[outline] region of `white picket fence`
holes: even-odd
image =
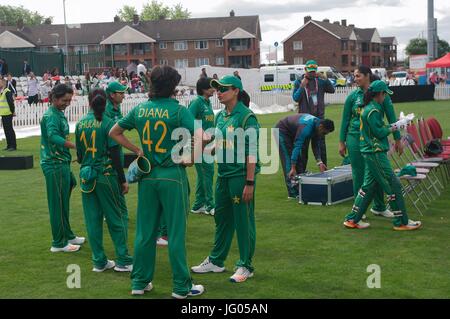
[[[48,103],[29,106],[26,100],[20,102],[16,102],[16,116],[13,121],[14,128],[38,126],[43,115],[48,108]],[[280,92],[260,92],[250,93],[252,103],[260,109],[267,109],[276,106],[281,106],[285,107],[293,105],[292,95],[292,91],[284,91]],[[87,97],[76,96],[72,101],[71,105],[65,110],[65,114],[69,122],[77,122],[82,116],[88,112],[88,106]],[[336,88],[335,94],[325,94],[325,104],[343,104],[347,96],[354,88],[346,87],[341,88]],[[124,114],[128,113],[132,108],[148,99],[145,94],[126,96],[122,105],[122,110]],[[450,100],[450,85],[441,85],[436,87],[435,96],[435,100]],[[189,96],[180,96],[176,98],[183,106],[188,106],[191,101],[197,97],[194,94]],[[212,106],[214,110],[219,110],[223,108],[216,95],[211,98]]]

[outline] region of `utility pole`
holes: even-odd
[[[67,68],[68,54],[68,44],[67,27],[66,16],[66,12],[65,1],[67,0],[63,0],[64,19],[65,39],[65,50],[66,60],[64,73],[65,73]]]

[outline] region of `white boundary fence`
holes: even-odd
[[[280,112],[281,108],[286,111],[290,108],[293,108],[292,91],[284,91],[282,92],[260,92],[250,93],[252,104],[259,110],[264,110],[270,113],[275,111]],[[43,115],[48,108],[48,103],[29,106],[26,100],[20,102],[16,102],[16,116],[12,122],[15,128],[38,126]],[[71,105],[66,109],[65,114],[69,122],[77,122],[88,110],[87,97],[76,96],[73,100]],[[343,104],[346,98],[353,88],[347,87],[342,88],[336,88],[335,94],[325,94],[325,102],[328,104]],[[145,94],[126,96],[122,105],[122,110],[124,114],[128,113],[131,109],[140,103],[148,100]],[[450,100],[450,85],[441,85],[436,87],[435,96],[435,100]],[[190,96],[180,96],[176,98],[183,106],[188,106],[191,101],[196,98],[195,94]],[[223,107],[220,103],[216,95],[211,98],[211,102],[214,110],[219,110]]]

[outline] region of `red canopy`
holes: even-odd
[[[441,68],[450,67],[450,53],[447,53],[446,55],[432,62],[426,64],[426,68]]]

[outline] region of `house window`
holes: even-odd
[[[159,65],[163,66],[164,65],[168,65],[169,64],[167,59],[162,59],[159,61]]]
[[[74,52],[77,53],[81,51],[82,54],[87,54],[88,52],[88,45],[82,45],[80,46],[74,46]]]
[[[82,66],[82,72],[84,73],[89,72],[89,63],[83,63]],[[76,65],[76,69],[79,70],[80,64],[77,63]]]
[[[162,49],[167,49],[167,43],[165,42],[160,42],[159,44],[159,48]]]
[[[229,50],[232,51],[240,51],[249,50],[250,48],[250,39],[231,39],[229,42]]]
[[[196,41],[195,44],[195,49],[201,50],[208,49],[208,41]]]
[[[197,67],[205,65],[209,65],[209,58],[196,58],[195,61],[195,66]]]
[[[151,52],[151,44],[147,43],[139,43],[137,44],[131,44],[131,47],[132,55],[143,55],[147,54]]]
[[[223,47],[224,45],[224,44],[223,40],[216,40],[215,43],[216,47]]]
[[[347,66],[349,61],[348,59],[348,55],[342,55],[342,60],[341,58],[342,65],[346,66],[346,64]]]
[[[128,51],[127,45],[125,44],[116,44],[112,47],[114,48],[114,55],[117,56],[123,56],[127,55]]]
[[[95,52],[101,52],[102,48],[102,45],[96,45],[95,48]]]
[[[177,51],[181,51],[188,50],[188,46],[187,41],[178,41],[174,42],[174,50]]]
[[[274,82],[274,74],[266,74],[264,77],[264,81],[267,82]]]
[[[188,59],[176,59],[175,62],[175,68],[187,68],[189,64],[188,61]]]
[[[303,46],[302,41],[294,41],[293,44],[293,49],[296,50],[303,50]]]
[[[343,51],[347,51],[348,49],[348,41],[342,41],[341,44],[341,50]]]
[[[223,62],[225,62],[224,57],[220,56],[222,57],[216,57],[216,65],[222,65],[226,64]]]
[[[303,64],[303,57],[294,57],[294,65],[299,65]]]

